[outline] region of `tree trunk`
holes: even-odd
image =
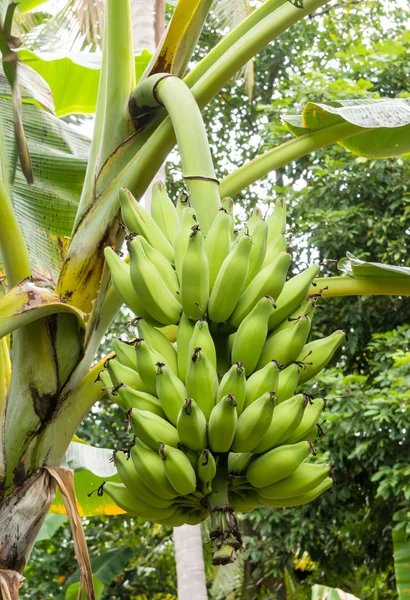
[[[203,553],[203,545],[200,525],[191,526],[189,525],[184,525],[180,527],[174,528],[173,533],[176,561],[178,588],[178,600],[208,600]]]

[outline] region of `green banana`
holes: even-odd
[[[298,506],[309,503],[316,499],[320,495],[329,489],[333,486],[333,481],[331,477],[327,477],[316,487],[310,491],[291,498],[278,500],[270,499],[264,499],[263,504],[272,507],[291,507]]]
[[[189,196],[187,192],[183,191],[177,196],[176,209],[179,223],[182,217],[182,213],[184,209],[190,206],[189,201]],[[174,238],[173,243],[174,245],[175,239],[175,238]]]
[[[209,268],[207,256],[205,252],[203,236],[197,224],[192,229],[187,248],[182,262],[180,294],[184,313],[191,319],[198,319],[204,316],[207,310],[209,291]]]
[[[309,317],[303,316],[298,319],[292,326],[270,336],[263,347],[258,364],[258,369],[263,368],[270,360],[275,360],[285,367],[296,360],[304,347],[310,331],[311,323]]]
[[[208,435],[209,445],[212,451],[218,453],[228,452],[232,444],[235,435],[238,418],[236,407],[236,401],[233,395],[228,394],[223,398],[214,407],[209,417],[208,430]]]
[[[187,369],[189,366],[189,362],[196,347],[200,347],[205,355],[216,369],[217,363],[216,350],[214,342],[209,330],[208,322],[204,319],[200,319],[195,324],[188,348]]]
[[[125,384],[130,387],[143,392],[148,392],[148,388],[143,382],[138,372],[135,370],[125,366],[115,359],[111,359],[106,362],[107,369],[113,384],[117,386],[120,384]]]
[[[165,443],[160,445],[159,453],[163,461],[167,477],[170,483],[181,496],[185,496],[195,491],[196,487],[196,475],[187,456],[180,450],[171,446],[167,446]]]
[[[128,457],[122,452],[114,452],[114,462],[120,478],[122,482],[132,494],[147,504],[156,508],[166,508],[171,505],[171,500],[166,500],[157,495],[147,487],[135,469],[134,463],[129,455]]]
[[[119,362],[124,366],[136,371],[137,367],[135,349],[133,340],[129,342],[125,342],[121,340],[113,339],[113,349]]]
[[[260,499],[258,497],[255,501],[255,496],[250,496],[249,492],[240,494],[230,491],[229,496],[230,504],[234,505],[235,512],[240,513],[246,513],[251,511],[261,505]]]
[[[298,307],[306,297],[313,280],[317,275],[320,269],[319,265],[313,265],[303,271],[286,282],[279,296],[276,300],[276,309],[272,314],[269,323],[269,330],[273,329],[292,314]]]
[[[253,244],[250,254],[249,263],[249,267],[245,287],[252,281],[256,274],[260,271],[266,255],[267,247],[268,226],[265,220],[261,220],[255,224],[255,228],[251,231]]]
[[[209,449],[204,448],[201,453],[198,460],[197,469],[198,478],[204,483],[210,483],[214,478],[216,474],[216,462],[214,457]]]
[[[166,187],[163,182],[158,182],[153,185],[152,190],[151,213],[152,217],[168,240],[172,246],[173,245],[177,228],[179,223],[179,219],[177,211],[173,203],[167,193]]]
[[[136,408],[153,413],[164,419],[166,418],[166,414],[162,408],[161,404],[157,397],[147,393],[132,389],[132,388],[126,385],[123,385],[118,388],[118,393],[122,403],[121,407],[127,411],[132,408]]]
[[[208,419],[215,404],[218,387],[218,378],[216,370],[201,348],[196,348],[193,352],[187,373],[186,380],[186,386],[190,397],[194,399],[206,417]]]
[[[268,486],[258,489],[258,492],[262,497],[270,499],[282,499],[291,498],[310,491],[314,489],[326,479],[331,471],[330,465],[317,464],[313,463],[302,463],[291,475]]]
[[[134,431],[137,437],[148,446],[157,451],[161,442],[171,446],[177,447],[180,442],[176,428],[165,420],[157,415],[147,411],[134,408],[131,411],[131,419]]]
[[[179,289],[179,281],[176,273],[170,262],[141,235],[139,240],[147,258],[154,266],[157,270],[160,276],[166,285],[171,294],[178,299]]]
[[[137,294],[140,300],[149,313],[158,322],[166,325],[169,324],[178,323],[181,311],[181,306],[176,298],[171,293],[155,267],[147,258],[140,241],[141,235],[131,241],[128,245],[130,256],[130,270],[132,283]]]
[[[158,447],[155,451],[148,447],[139,440],[137,440],[135,445],[131,449],[131,456],[135,470],[146,486],[156,495],[166,500],[173,500],[179,495],[169,482],[164,469],[163,462],[158,452]]]
[[[246,477],[253,487],[258,488],[265,487],[274,483],[291,475],[312,451],[311,443],[304,441],[297,444],[286,445],[282,445],[267,452],[256,458],[249,466],[246,473]]]
[[[112,381],[107,371],[101,371],[96,379],[102,382],[104,387],[103,389],[112,402],[118,404],[118,392],[113,385]]]
[[[202,452],[203,449],[207,447],[207,424],[205,416],[195,401],[190,398],[186,398],[177,418],[177,432],[182,445],[196,452]]]
[[[275,204],[275,208],[271,214],[267,219],[268,231],[268,240],[269,242],[273,239],[284,233],[286,226],[286,205],[283,198],[279,198]]]
[[[177,351],[178,373],[179,378],[184,382],[186,381],[186,377],[188,360],[191,355],[189,353],[189,345],[194,329],[194,323],[183,312],[178,326],[177,337]]]
[[[292,397],[299,384],[299,379],[301,367],[298,363],[292,363],[287,367],[280,372],[278,378],[277,390],[276,391],[277,396],[277,400],[279,404],[284,401]]]
[[[226,372],[219,384],[217,395],[216,402],[220,402],[222,398],[228,394],[232,394],[235,398],[237,405],[237,412],[238,416],[242,412],[245,399],[246,389],[246,383],[245,370],[241,362],[237,362]]]
[[[276,300],[283,288],[290,262],[291,256],[287,253],[280,253],[275,260],[260,271],[245,289],[239,298],[234,311],[230,318],[230,323],[237,328],[254,307],[261,297],[266,296],[270,296]],[[275,308],[273,314],[277,313]]]
[[[275,334],[285,329],[292,327],[295,323],[295,321],[304,316],[308,316],[312,322],[316,307],[316,299],[306,299],[301,304],[296,311],[295,311],[277,327],[274,331]]]
[[[171,505],[166,508],[156,508],[144,502],[129,491],[124,484],[112,482],[106,482],[103,489],[120,508],[129,514],[143,518],[154,522],[171,516],[175,510],[175,506]]]
[[[274,392],[267,392],[256,400],[242,412],[238,419],[235,436],[231,447],[233,452],[243,453],[252,452],[259,443],[269,427],[272,419],[276,400]]]
[[[119,191],[119,196],[123,221],[128,230],[144,236],[146,240],[172,263],[174,262],[174,252],[172,246],[151,215],[139,204],[128,190],[123,189]]]
[[[299,384],[301,384],[307,381],[319,373],[328,363],[332,358],[335,352],[346,339],[346,333],[342,330],[338,330],[329,336],[311,342],[303,347],[297,360],[303,363],[303,367],[300,374]]]
[[[240,325],[235,335],[232,350],[232,362],[241,362],[243,365],[248,376],[255,370],[257,363],[262,361],[263,352],[268,331],[268,322],[274,306],[273,299],[268,296],[261,298],[249,314],[245,318]],[[262,367],[269,361],[267,360],[260,366]]]
[[[254,456],[252,452],[244,453],[236,453],[230,452],[228,456],[228,473],[231,475],[240,476],[245,475],[247,468]]]
[[[283,402],[276,407],[274,413],[271,423],[268,429],[258,445],[253,451],[256,455],[263,453],[282,443],[282,440],[286,440],[287,435],[298,427],[302,419],[308,400],[304,394],[299,394]]]
[[[232,243],[232,217],[224,209],[220,209],[205,239],[205,250],[208,258],[209,268],[209,273],[210,291],[212,291],[214,284],[222,264],[231,251]]]
[[[182,264],[191,234],[193,226],[197,225],[197,220],[195,210],[189,206],[182,211],[181,218],[178,229],[176,233],[174,244],[174,249],[175,267],[180,282],[181,280]]]
[[[299,425],[284,439],[284,443],[289,444],[295,444],[304,440],[307,440],[307,436],[309,436],[313,427],[315,427],[317,421],[323,410],[326,406],[326,401],[322,398],[315,398],[306,408],[303,417]]]
[[[261,210],[259,207],[255,207],[252,211],[251,215],[250,216],[247,220],[246,224],[250,234],[253,236],[253,233],[258,224],[263,221],[263,215]]]
[[[282,252],[287,252],[287,240],[285,235],[280,235],[275,238],[268,240],[266,252],[264,260],[262,265],[262,269],[275,260],[278,255]]]
[[[224,210],[230,215],[233,216],[234,212],[234,202],[232,198],[230,197],[224,197],[221,201],[221,205]]]
[[[140,337],[144,339],[151,349],[157,352],[161,356],[168,367],[171,368],[175,375],[178,375],[178,366],[177,353],[175,348],[173,345],[163,333],[144,319],[137,319],[137,327]]]
[[[136,293],[132,284],[130,269],[130,265],[121,259],[115,251],[110,247],[106,247],[104,250],[104,256],[110,270],[112,284],[115,291],[121,300],[135,315],[144,317],[152,320],[152,316],[147,311]]]
[[[156,388],[156,392],[163,410],[169,421],[174,425],[176,425],[179,412],[183,405],[185,400],[188,396],[188,393],[184,384],[172,371],[169,367],[166,367],[163,363],[159,362],[157,363]]]
[[[275,392],[278,384],[279,372],[279,364],[275,361],[270,361],[266,366],[252,374],[246,381],[246,393],[244,405],[244,409],[248,407],[256,400],[260,397],[267,391]]]
[[[151,348],[143,338],[137,338],[135,345],[138,372],[149,393],[156,395],[156,376],[157,370],[156,363],[158,362],[165,363],[165,359],[161,355]]]
[[[223,262],[216,279],[209,300],[208,314],[211,320],[218,323],[222,323],[228,320],[234,310],[245,284],[248,270],[249,258],[252,246],[252,238],[246,235],[234,244],[233,249]]]

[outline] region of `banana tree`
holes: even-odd
[[[1,368],[0,537],[0,588],[3,598],[17,598],[22,573],[37,534],[55,496],[57,484],[76,528],[79,524],[69,477],[59,467],[78,427],[93,405],[105,395],[105,385],[98,377],[105,360],[93,364],[98,345],[123,302],[111,282],[103,251],[106,246],[120,250],[125,236],[120,221],[120,191],[126,188],[138,202],[177,141],[182,161],[182,174],[205,235],[209,230],[225,196],[234,195],[268,173],[323,146],[338,142],[355,152],[369,156],[390,156],[408,152],[408,117],[402,101],[355,106],[353,111],[342,102],[338,108],[308,104],[301,118],[289,117],[287,123],[296,137],[217,182],[200,113],[230,78],[267,44],[308,14],[316,18],[328,0],[268,0],[252,13],[185,75],[205,20],[211,8],[212,0],[179,0],[167,31],[137,82],[133,48],[130,0],[106,0],[104,44],[95,110],[95,126],[91,145],[54,116],[36,86],[24,91],[21,111],[16,80],[24,72],[10,38],[10,9],[5,16],[1,48],[5,73],[12,86],[12,95],[3,77],[0,103],[3,133],[0,151],[0,249],[4,267],[6,292],[0,301]],[[409,273],[380,265],[359,265],[352,259],[343,265],[349,275],[315,282],[311,295],[388,294],[410,295]],[[111,502],[98,498],[82,514],[119,512]],[[88,563],[84,558],[82,583],[93,598],[92,581],[84,575]],[[42,71],[52,89],[56,82],[51,69]],[[77,540],[77,557],[85,555],[83,540]],[[34,58],[28,53],[20,53],[20,61]],[[19,162],[12,130],[16,132]]]

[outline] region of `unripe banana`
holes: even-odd
[[[304,363],[300,375],[299,383],[301,384],[307,381],[319,373],[328,363],[332,358],[335,352],[346,339],[346,333],[342,330],[338,330],[329,336],[311,342],[305,346],[300,353],[298,360]]]
[[[196,347],[200,347],[205,355],[216,369],[217,363],[216,350],[214,342],[209,330],[208,322],[204,319],[200,319],[195,324],[191,339],[190,340],[188,349],[187,368],[189,367],[189,363]]]
[[[208,305],[209,287],[209,270],[208,259],[205,252],[203,236],[197,224],[192,229],[187,248],[183,259],[181,273],[181,300],[184,312],[190,319],[198,319],[204,316]]]
[[[215,368],[203,352],[201,348],[196,348],[193,353],[191,359],[187,373],[186,380],[186,386],[190,397],[194,399],[206,417],[208,419],[215,404],[218,387],[218,376]]]
[[[246,288],[241,295],[234,311],[230,319],[230,323],[236,327],[238,327],[245,317],[249,314],[261,297],[266,296],[270,296],[276,300],[283,288],[290,262],[290,254],[281,252],[275,260],[259,272]],[[276,310],[272,314],[276,314]]]
[[[280,253],[286,252],[287,248],[287,240],[285,235],[280,235],[275,238],[268,240],[267,244],[267,248],[264,261],[261,268],[264,268],[275,260]]]
[[[113,339],[113,349],[119,362],[124,366],[131,369],[135,371],[137,368],[135,349],[133,340],[129,342],[125,342],[121,340]]]
[[[184,383],[186,380],[186,376],[188,360],[190,356],[189,351],[189,345],[194,329],[194,323],[183,312],[178,326],[177,339],[177,350],[178,372],[179,377]]]
[[[301,369],[300,365],[296,363],[292,363],[287,367],[279,372],[278,383],[276,392],[277,396],[277,400],[279,404],[284,401],[292,397],[299,384],[299,378]]]
[[[272,314],[269,323],[269,330],[273,329],[277,326],[294,312],[306,297],[313,280],[317,275],[320,269],[319,265],[313,265],[292,278],[286,282],[279,296],[276,301],[276,309]]]
[[[181,310],[181,306],[178,301],[171,293],[154,266],[147,258],[138,236],[127,245],[130,253],[130,270],[132,283],[137,294],[140,300],[149,313],[158,322],[164,324],[173,324],[179,321]]]
[[[312,322],[316,307],[316,300],[312,299],[305,299],[302,303],[297,309],[274,330],[275,334],[285,329],[289,328],[293,326],[297,320],[303,316],[308,316]]]
[[[179,283],[176,272],[169,261],[142,236],[140,236],[140,242],[147,258],[154,266],[157,270],[160,276],[166,285],[171,294],[178,299],[179,287]]]
[[[203,449],[207,447],[207,424],[205,416],[195,401],[190,398],[186,398],[182,407],[178,415],[177,424],[177,432],[182,445],[196,452],[202,452]]]
[[[152,188],[151,213],[152,217],[168,240],[172,246],[173,245],[177,228],[178,228],[179,220],[176,208],[167,193],[165,184],[161,182],[156,182]]]
[[[282,440],[286,440],[287,435],[295,430],[299,425],[302,419],[308,400],[304,394],[299,394],[281,403],[275,409],[274,414],[270,426],[258,445],[254,450],[254,454],[261,454],[281,444]]]
[[[138,372],[148,392],[156,396],[156,375],[157,371],[156,362],[165,362],[164,358],[151,348],[143,338],[137,338],[135,341],[135,349],[137,360],[137,364]]]
[[[236,453],[230,452],[228,456],[228,473],[231,475],[240,476],[245,475],[247,468],[254,456],[252,452],[244,453]]]
[[[104,486],[104,493],[107,493],[111,498],[121,509],[130,514],[136,516],[155,522],[160,519],[163,519],[171,516],[175,510],[174,504],[166,508],[156,508],[147,504],[135,496],[121,483],[110,482],[106,482]]]
[[[234,214],[234,202],[232,198],[230,197],[226,197],[221,200],[222,209],[223,208],[229,215],[233,216]]]
[[[326,405],[326,401],[322,398],[315,398],[306,408],[303,417],[299,425],[284,439],[284,443],[289,444],[295,444],[303,440],[307,440],[310,434],[312,429],[316,424],[319,417]]]
[[[229,498],[230,502],[234,507],[236,513],[246,513],[251,511],[261,505],[260,498],[255,498],[256,494],[252,494],[249,492],[241,492],[242,493],[229,492]]]
[[[268,229],[268,238],[269,242],[273,239],[284,233],[286,226],[286,205],[283,198],[279,198],[276,203],[273,211],[267,219]]]
[[[303,316],[290,327],[283,330],[270,336],[263,347],[258,364],[258,369],[263,368],[270,360],[275,360],[285,367],[296,360],[304,347],[310,331],[311,323],[309,317]]]
[[[113,359],[106,362],[107,369],[113,384],[114,385],[125,384],[130,387],[143,392],[148,392],[148,388],[143,382],[138,372],[123,365],[117,359]]]
[[[258,489],[258,492],[262,497],[270,499],[284,499],[291,498],[309,492],[314,489],[319,485],[328,477],[331,470],[330,465],[307,463],[302,463],[292,474],[287,477],[268,486]]]
[[[196,487],[196,475],[187,456],[180,450],[164,444],[160,445],[159,453],[163,461],[167,477],[170,483],[181,496],[185,496],[195,491]]]
[[[121,400],[121,407],[127,411],[132,408],[136,408],[153,413],[164,419],[166,418],[165,413],[161,406],[161,404],[157,397],[150,394],[133,389],[126,385],[123,385],[118,388],[118,393]]]
[[[227,371],[220,382],[217,393],[217,397],[216,401],[220,402],[222,398],[228,394],[232,394],[235,398],[237,405],[236,409],[239,416],[243,409],[246,391],[246,383],[245,370],[241,362],[237,362]]]
[[[248,407],[256,400],[262,396],[267,390],[275,392],[278,384],[279,370],[279,364],[275,361],[270,361],[264,368],[253,373],[246,382],[246,394],[245,398],[244,409]]]
[[[175,238],[174,244],[175,262],[175,267],[180,282],[181,280],[182,264],[192,231],[192,227],[197,224],[196,214],[194,209],[189,206],[182,211],[181,219]]]
[[[228,452],[232,444],[235,435],[238,418],[236,407],[237,405],[234,396],[228,394],[215,405],[209,417],[208,430],[208,435],[209,445],[212,451],[218,453]]]
[[[145,237],[147,241],[159,251],[172,263],[174,262],[174,252],[170,243],[156,223],[151,215],[139,204],[128,190],[122,189],[119,193],[123,222],[129,231],[137,233]]]
[[[147,487],[156,495],[166,500],[173,500],[179,495],[169,482],[164,469],[163,462],[158,453],[159,445],[155,451],[148,447],[139,440],[137,440],[135,445],[131,450],[131,456],[136,471]]]
[[[178,449],[180,449],[187,457],[188,458],[190,463],[194,470],[195,471],[196,471],[198,459],[198,453],[186,447],[181,444],[179,444]]]
[[[246,473],[246,477],[253,487],[258,488],[265,487],[274,483],[291,475],[312,451],[310,442],[304,441],[294,445],[282,445],[267,452],[256,458],[249,466]]]
[[[252,452],[259,443],[269,427],[271,422],[275,404],[275,392],[266,392],[265,394],[253,402],[250,406],[246,408],[238,418],[235,436],[232,445],[232,451],[240,453]]]
[[[333,486],[333,481],[331,477],[327,477],[316,487],[310,491],[291,498],[278,500],[270,499],[264,499],[264,504],[271,507],[291,507],[298,506],[309,503],[316,499],[320,495],[329,489]]]
[[[156,388],[156,392],[163,410],[169,421],[174,425],[176,425],[179,413],[188,395],[187,389],[181,380],[173,373],[171,369],[160,362],[157,363]]]
[[[97,379],[102,382],[106,394],[110,399],[113,403],[118,404],[118,391],[116,391],[112,381],[107,371],[101,371],[99,374]]]
[[[243,365],[248,376],[254,371],[263,351],[268,331],[268,322],[274,306],[272,297],[266,296],[261,298],[252,310],[242,322],[239,327],[235,335],[232,350],[232,362],[241,362]],[[268,360],[266,360],[261,367],[267,364]]]
[[[121,259],[111,247],[106,247],[104,250],[104,256],[110,270],[112,284],[115,291],[121,300],[135,315],[150,319],[152,319],[152,317],[143,306],[143,304],[136,293],[132,284],[130,270],[130,265]]]
[[[198,460],[197,467],[197,474],[199,479],[204,483],[211,483],[214,478],[216,474],[216,462],[214,457],[209,449],[205,448],[201,453]]]
[[[259,207],[255,207],[252,211],[251,215],[247,220],[246,224],[250,234],[253,236],[254,231],[258,224],[263,221],[263,215],[261,210]]]
[[[210,291],[212,291],[214,284],[222,264],[230,252],[232,245],[232,217],[223,209],[221,209],[215,219],[205,239],[205,250],[208,258],[209,268]]]
[[[187,192],[183,191],[177,196],[176,208],[179,224],[180,222],[182,217],[182,213],[184,209],[190,206],[189,203],[189,195]],[[173,245],[175,242],[175,237],[172,243]]]
[[[185,517],[185,523],[189,525],[198,525],[204,521],[209,515],[208,511],[204,509],[198,509],[200,510],[190,511]]]
[[[250,253],[252,246],[252,237],[245,235],[234,245],[233,249],[223,262],[215,282],[209,301],[209,306],[208,311],[210,319],[218,323],[222,323],[228,320],[234,310],[240,296],[244,287],[248,271]]]
[[[171,505],[171,500],[166,500],[155,494],[147,487],[135,469],[133,461],[131,457],[127,457],[123,452],[114,452],[114,461],[120,478],[122,482],[132,494],[150,506],[157,508],[166,508]]]
[[[260,220],[255,226],[251,233],[253,243],[249,260],[249,266],[247,278],[245,283],[245,287],[252,281],[255,276],[261,269],[266,254],[267,248],[268,225],[265,220]]]
[[[177,353],[175,347],[163,333],[144,319],[137,319],[137,328],[141,338],[143,338],[152,350],[156,351],[164,360],[167,366],[172,369],[175,375],[178,375]]]
[[[162,418],[150,412],[135,408],[131,410],[132,426],[137,437],[148,446],[154,450],[158,450],[160,443],[165,443],[170,446],[177,447],[180,441],[175,427]]]

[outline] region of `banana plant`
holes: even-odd
[[[179,0],[164,37],[137,82],[133,48],[130,0],[106,0],[104,43],[95,110],[95,125],[91,144],[53,115],[36,85],[24,91],[21,106],[13,93],[14,113],[6,80],[1,78],[0,114],[2,131],[0,149],[0,248],[5,275],[4,294],[0,300],[0,525],[0,588],[3,598],[17,598],[22,573],[39,530],[56,494],[56,474],[78,427],[93,405],[105,395],[105,387],[98,377],[104,361],[93,363],[97,347],[122,304],[111,282],[103,248],[121,249],[124,235],[120,222],[120,191],[125,188],[139,202],[162,163],[177,142],[181,156],[183,177],[192,197],[204,232],[209,229],[224,196],[236,194],[269,172],[323,146],[339,142],[358,154],[390,156],[410,151],[405,122],[399,117],[393,128],[401,143],[392,144],[391,122],[387,134],[375,112],[381,104],[365,106],[367,112],[376,118],[355,122],[350,111],[309,104],[301,118],[288,118],[288,125],[296,138],[256,159],[220,182],[216,180],[205,130],[200,113],[230,79],[267,44],[307,15],[314,17],[330,0],[268,0],[255,10],[185,75],[204,23],[211,8],[212,0]],[[322,280],[314,287],[329,295],[370,294],[410,294],[408,272],[392,273],[379,266],[357,273],[359,267],[350,260],[351,272],[336,281]],[[29,53],[16,53],[13,44],[2,45],[4,71],[12,82],[23,72],[24,60],[40,65]],[[16,157],[13,129],[18,125],[20,162]],[[53,91],[52,68],[42,71]],[[40,4],[35,0],[23,2],[24,9]],[[10,31],[9,11],[2,32]],[[396,111],[397,105],[390,100],[389,113]],[[33,81],[33,71],[24,81]],[[91,584],[87,593],[94,598]]]

